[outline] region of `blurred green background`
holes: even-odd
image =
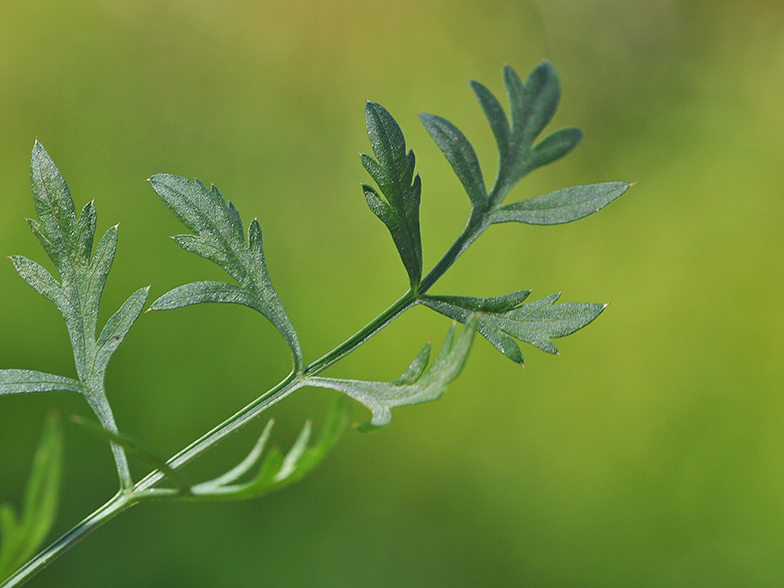
[[[100,231],[120,221],[120,249],[104,300],[105,318],[137,287],[152,283],[151,299],[186,281],[223,278],[210,263],[183,252],[167,237],[183,231],[144,179],[166,171],[215,183],[249,220],[260,218],[271,275],[311,362],[361,327],[405,290],[407,280],[388,234],[365,204],[357,181],[368,181],[356,152],[369,150],[362,113],[366,98],[383,103],[401,123],[423,179],[422,226],[426,267],[432,267],[464,225],[469,203],[447,163],[418,120],[417,112],[436,112],[457,124],[475,144],[487,178],[495,174],[493,138],[465,80],[477,79],[501,95],[501,67],[508,62],[523,76],[545,57],[555,64],[563,84],[562,106],[551,128],[576,124],[587,136],[571,156],[530,176],[509,196],[509,202],[576,184],[621,180],[638,182],[621,200],[577,224],[546,228],[503,224],[486,233],[434,289],[439,293],[491,296],[533,287],[535,299],[562,290],[562,301],[612,301],[610,308],[589,328],[559,342],[560,358],[526,347],[524,371],[479,339],[463,373],[439,402],[394,411],[392,426],[372,436],[349,431],[323,466],[296,486],[260,501],[225,504],[149,504],[125,513],[40,574],[29,586],[446,587],[763,587],[784,585],[784,305],[784,5],[779,1],[594,0],[370,1],[3,0],[0,9],[0,253],[46,259],[23,219],[34,214],[27,175],[31,146],[37,135],[58,164],[80,206],[95,198]],[[263,318],[242,307],[208,306],[142,316],[110,364],[107,386],[120,428],[172,454],[286,375],[289,363],[285,345]],[[55,308],[24,284],[7,261],[0,264],[0,366],[74,374],[67,337]],[[0,500],[19,503],[46,409],[90,414],[83,399],[68,394],[0,398]],[[427,338],[440,345],[449,321],[418,307],[328,373],[335,376],[387,380],[399,375]],[[116,479],[108,448],[69,425],[63,506],[55,532],[62,532],[115,493]],[[322,418],[329,396],[308,389],[275,407],[277,441],[287,447],[307,417]],[[187,470],[196,479],[217,475],[241,458],[263,425],[261,419]],[[368,418],[357,404],[354,420]]]

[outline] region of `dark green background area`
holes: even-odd
[[[523,76],[545,57],[555,64],[563,84],[562,106],[550,129],[575,124],[587,133],[582,145],[566,159],[534,173],[509,195],[509,202],[577,184],[622,180],[638,183],[609,208],[576,224],[553,227],[502,225],[488,231],[434,289],[434,293],[489,296],[532,287],[535,299],[562,290],[562,301],[613,302],[596,323],[558,343],[561,358],[524,346],[525,371],[478,338],[464,372],[439,402],[395,410],[391,426],[371,436],[349,431],[325,464],[298,485],[259,501],[224,504],[150,504],[134,508],[91,536],[33,580],[29,586],[446,587],[763,587],[784,585],[784,271],[784,6],[778,1],[715,2],[664,0],[265,2],[202,0],[7,0],[0,9],[0,254],[46,259],[23,219],[34,215],[27,172],[36,135],[57,162],[80,206],[95,198],[100,231],[120,221],[119,251],[104,299],[104,319],[141,285],[152,284],[151,299],[186,281],[223,278],[210,263],[181,251],[167,236],[183,231],[144,179],[163,171],[215,183],[249,220],[260,218],[271,275],[311,362],[357,330],[405,291],[407,280],[387,231],[367,208],[358,182],[368,180],[356,152],[369,150],[363,112],[365,99],[381,102],[396,117],[416,155],[423,183],[421,219],[426,270],[433,266],[462,228],[470,203],[446,161],[418,120],[417,112],[436,112],[458,125],[475,145],[487,179],[496,173],[493,137],[465,80],[477,79],[501,95],[501,66],[508,62]],[[285,344],[263,317],[241,307],[209,306],[143,315],[111,362],[106,386],[120,428],[172,454],[285,376],[290,365]],[[0,258],[0,365],[74,375],[67,335],[55,308],[17,277],[10,262]],[[47,407],[89,415],[84,399],[66,394],[0,398],[0,499],[18,504]],[[450,323],[424,308],[416,308],[328,373],[337,377],[392,380],[430,337],[438,347]],[[64,501],[55,532],[64,531],[115,493],[116,475],[106,446],[68,425]],[[308,416],[321,420],[329,395],[307,389],[275,408],[276,440],[286,448]],[[240,460],[264,425],[261,419],[187,469],[195,480],[217,475]],[[368,412],[357,404],[353,418],[366,421]]]

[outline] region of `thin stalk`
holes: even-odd
[[[405,294],[363,328],[334,349],[309,365],[304,370],[304,376],[310,376],[317,375],[356,349],[407,310],[417,303],[417,297],[412,290],[408,290]]]
[[[221,440],[239,429],[262,412],[304,385],[301,376],[292,372],[285,379],[204,435],[173,456],[167,463],[174,469],[182,467]],[[135,485],[133,489],[134,493],[146,491],[154,486],[165,478],[165,474],[157,470],[147,475]]]
[[[114,433],[118,432],[116,424],[104,390],[102,384],[100,390],[96,393],[85,395],[86,399],[104,427],[108,430]],[[133,482],[127,457],[123,447],[116,443],[112,442],[111,447],[119,479],[121,491],[131,489]]]
[[[417,304],[421,295],[425,294],[482,232],[487,228],[486,215],[474,209],[462,233],[439,262],[422,281],[417,292],[410,289],[378,316],[348,339],[328,353],[307,366],[300,372],[295,369],[284,380],[176,454],[166,462],[174,469],[181,468],[230,434],[238,430],[265,410],[300,388],[308,385],[308,379],[320,373],[356,349],[410,308]],[[181,494],[177,490],[155,488],[167,475],[155,469],[129,489],[124,489],[51,545],[37,555],[0,585],[0,588],[10,588],[21,585],[87,535],[124,510],[144,499],[165,498],[175,498]],[[114,455],[120,464],[124,460],[124,450],[121,456]],[[123,485],[122,468],[118,467]]]
[[[419,290],[421,294],[425,294],[443,275],[455,262],[470,245],[486,230],[489,225],[486,221],[487,214],[475,208],[474,208],[465,227],[460,235],[442,258],[421,282]]]

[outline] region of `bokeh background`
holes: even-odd
[[[426,267],[432,267],[464,225],[469,203],[447,163],[418,120],[417,112],[435,112],[455,122],[475,144],[488,179],[495,174],[494,140],[465,80],[477,79],[502,96],[501,65],[509,62],[523,76],[545,57],[554,63],[564,84],[561,108],[552,126],[579,125],[587,137],[568,158],[532,174],[510,195],[509,202],[576,184],[621,180],[638,182],[622,199],[577,224],[546,228],[503,224],[485,234],[434,289],[440,293],[489,296],[532,287],[536,298],[562,290],[562,301],[613,302],[596,323],[559,343],[560,358],[525,346],[525,371],[478,338],[465,371],[439,402],[395,410],[391,426],[371,436],[349,431],[327,461],[303,482],[263,500],[224,504],[150,504],[134,508],[95,533],[31,582],[29,586],[446,587],[763,587],[784,585],[784,272],[784,5],[778,0],[541,0],[423,1],[3,0],[0,9],[0,253],[46,259],[23,219],[34,214],[28,180],[30,149],[37,135],[58,164],[80,206],[95,198],[101,231],[120,221],[120,247],[104,300],[104,318],[140,285],[152,284],[151,300],[187,280],[221,279],[220,269],[179,249],[167,236],[183,231],[144,179],[165,171],[214,183],[249,218],[260,218],[270,272],[311,361],[349,336],[405,291],[406,278],[385,228],[368,210],[357,182],[368,180],[356,152],[369,150],[362,112],[366,98],[383,103],[401,123],[423,179],[422,226]],[[110,364],[107,386],[120,428],[172,454],[286,375],[289,364],[285,345],[263,318],[242,307],[208,306],[142,316]],[[67,336],[54,307],[24,284],[7,261],[0,264],[0,365],[74,374]],[[0,399],[0,500],[19,503],[46,409],[90,414],[81,397],[54,394]],[[449,321],[418,307],[328,373],[340,377],[388,380],[398,376],[427,339],[439,345]],[[61,533],[115,493],[116,479],[108,448],[69,425],[62,509],[55,532]],[[319,422],[330,398],[322,391],[302,391],[275,408],[277,442],[286,447],[308,416]],[[187,469],[196,480],[219,474],[243,456],[264,424],[261,419]],[[354,420],[367,419],[365,408],[355,405]]]

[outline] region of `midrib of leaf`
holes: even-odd
[[[61,271],[61,275],[64,294],[69,301],[71,308],[75,311],[73,315],[68,317],[66,321],[74,352],[74,357],[78,376],[87,386],[91,380],[87,359],[95,348],[89,344],[92,338],[85,320],[85,311],[84,296],[81,290],[79,281],[76,275],[68,275]]]
[[[404,311],[420,302],[424,293],[435,283],[460,255],[489,225],[488,219],[491,213],[499,208],[500,202],[513,185],[529,172],[543,164],[532,156],[539,157],[538,146],[534,149],[533,142],[546,125],[552,113],[544,117],[534,111],[534,106],[527,104],[525,108],[511,109],[513,123],[511,132],[505,119],[505,128],[496,124],[493,129],[497,136],[506,134],[506,156],[500,156],[497,176],[488,198],[490,205],[473,206],[470,218],[463,232],[444,257],[428,275],[419,288],[412,283],[412,288],[386,311],[352,337],[319,360],[300,371],[294,371],[285,380],[179,453],[168,462],[173,467],[179,467],[192,459],[271,405],[300,387],[318,382],[336,385],[342,381],[314,377],[321,371],[356,348]],[[226,235],[219,225],[210,222],[197,206],[190,202],[190,213],[196,212],[197,216],[215,229],[212,234],[235,257],[225,269],[244,287],[257,292],[260,299],[279,303],[277,295],[270,285],[265,283],[269,278],[261,251],[263,272],[260,276],[253,269],[252,256],[258,252],[244,246],[244,234],[239,240],[243,245],[239,252],[235,246],[237,240],[236,230]],[[402,168],[406,169],[404,174],[385,174],[398,205],[392,208],[399,211],[397,218],[402,227],[407,229],[404,237],[420,266],[419,271],[421,275],[421,246],[417,248],[411,234],[409,220],[410,213],[418,208],[419,201],[405,198],[413,193],[410,186],[402,181],[414,172],[406,155],[403,141],[403,159],[391,157],[391,165],[385,167],[397,172]],[[408,371],[396,381],[391,383],[361,382],[351,381],[357,392],[364,388],[382,392],[382,400],[408,400],[399,392],[412,384],[407,379],[417,380],[413,374],[422,375],[421,366],[412,364]],[[161,472],[153,472],[137,484],[127,496],[140,501],[144,492],[153,488],[162,478]],[[91,334],[82,321],[82,344],[95,355],[95,328]],[[392,141],[387,125],[382,123],[378,138],[384,149],[393,154]],[[438,370],[433,370],[430,376],[426,376],[419,382],[425,392],[429,392],[430,380],[437,382],[442,377]],[[234,227],[231,210],[217,209],[216,219],[222,220],[229,216],[229,226]],[[115,512],[119,512],[120,504],[126,497],[120,495],[106,505],[115,504]],[[530,311],[515,318],[525,320],[540,309],[530,306]],[[215,207],[215,201],[211,194],[203,196],[205,205]],[[562,320],[543,320],[539,317],[539,324],[556,325]],[[76,531],[85,534],[90,531],[88,525],[81,525]],[[83,309],[82,296],[77,296],[76,308]],[[520,94],[525,95],[527,87],[518,83]],[[202,239],[201,246],[219,250],[214,245],[205,243]],[[505,72],[505,78],[516,74],[509,68]],[[472,337],[476,324],[476,318],[470,330]],[[282,305],[279,312],[287,319]],[[517,125],[517,121],[525,121],[524,126]],[[279,307],[272,305],[277,316]],[[504,150],[499,143],[499,152],[503,154]],[[509,95],[511,83],[506,83]],[[412,219],[418,224],[418,215]],[[204,230],[196,231],[201,237]],[[100,510],[95,514],[104,517]],[[464,329],[462,336],[470,329]],[[100,520],[97,515],[93,520]]]
[[[411,236],[411,232],[412,228],[408,221],[408,213],[409,211],[404,194],[410,191],[411,187],[401,181],[407,178],[401,178],[399,174],[387,174],[387,177],[392,181],[397,202],[397,206],[393,208],[399,210],[398,219],[405,228],[404,235],[409,246],[413,250],[415,250],[415,245]],[[394,159],[398,159],[395,155],[396,151],[401,150],[393,148],[393,142],[386,124],[383,120],[380,125],[382,131],[384,146]],[[405,148],[402,149],[402,158],[400,158],[408,168],[409,163]],[[393,165],[399,162],[389,162]]]
[[[220,225],[212,220],[209,215],[204,212],[198,202],[193,202],[183,191],[174,189],[167,183],[167,188],[178,193],[182,199],[190,204],[190,213],[198,216],[199,226],[195,230],[199,237],[202,245],[209,247],[221,253],[219,248],[203,237],[203,232],[216,236],[220,246],[231,252],[236,260],[240,262],[238,266],[230,261],[224,269],[243,286],[255,285],[255,280],[247,278],[253,274],[246,265],[250,265],[246,257],[247,252],[244,235],[238,240],[236,234],[226,234]],[[211,189],[205,205],[214,208],[215,217],[223,217],[222,206],[209,199],[211,195]],[[184,224],[190,228],[190,222]]]
[[[412,150],[407,150],[404,136],[396,121],[384,107],[374,102],[368,102],[366,106],[366,118],[368,133],[376,160],[365,154],[361,154],[363,164],[378,185],[391,212],[391,219],[397,223],[397,227],[390,226],[378,212],[374,211],[388,227],[409,276],[411,288],[418,290],[422,275],[422,247],[419,226],[419,205],[421,197],[421,180],[415,172],[415,157]]]
[[[72,344],[75,368],[86,399],[104,426],[113,432],[117,429],[104,388],[105,364],[101,370],[96,364],[98,353],[96,336],[102,292],[114,259],[117,231],[116,226],[106,231],[93,252],[96,223],[96,216],[93,204],[88,202],[78,216],[66,182],[56,165],[41,144],[35,141],[31,163],[31,180],[34,204],[39,220],[29,220],[30,227],[53,262],[60,276],[59,284],[42,268],[38,273],[45,272],[55,282],[49,285],[49,278],[45,278],[48,286],[58,290],[60,294],[53,301],[62,314]],[[129,488],[132,482],[125,453],[119,445],[112,446],[122,488]]]

